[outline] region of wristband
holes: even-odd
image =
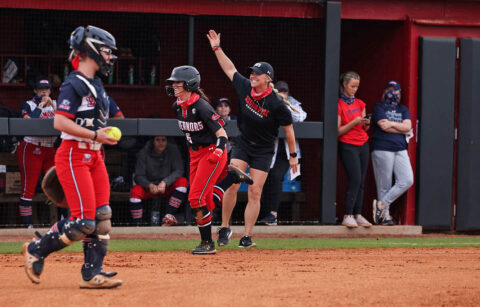
[[[220,46],[213,46],[212,49],[214,51],[216,51],[222,49]]]
[[[97,132],[95,129],[94,134],[94,135],[92,139],[94,142],[97,138]]]
[[[228,141],[227,137],[221,136],[217,138],[216,148],[221,149],[223,152],[225,149],[226,145]]]

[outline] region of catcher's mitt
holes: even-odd
[[[52,166],[46,173],[42,181],[42,189],[49,200],[55,205],[59,207],[68,208],[68,206],[63,189],[58,179],[55,166]]]

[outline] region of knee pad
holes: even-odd
[[[192,208],[193,215],[195,216],[198,227],[205,227],[211,225],[211,214],[207,207],[205,206],[204,206],[196,208]]]
[[[78,218],[65,224],[64,228],[64,232],[60,238],[65,244],[70,245],[75,241],[79,241],[86,237],[87,235],[92,234],[95,230],[95,224],[96,226],[95,220],[89,219],[80,219]]]
[[[95,229],[97,234],[102,235],[107,235],[111,230],[111,221],[112,211],[110,206],[108,205],[103,205],[105,206],[98,207],[96,210],[96,227]]]

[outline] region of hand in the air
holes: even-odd
[[[208,32],[207,37],[209,40],[210,44],[212,48],[220,46],[220,38],[221,34],[219,32],[218,34],[213,30],[209,30],[209,34]]]

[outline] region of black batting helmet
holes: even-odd
[[[186,65],[184,66],[180,66],[173,69],[170,77],[166,81],[174,82],[175,81],[185,81],[183,86],[186,91],[192,92],[198,90],[200,86],[200,80],[201,80],[199,71],[195,67]]]
[[[107,63],[101,54],[99,49],[103,46],[107,46],[111,49],[116,50],[116,41],[112,34],[100,28],[93,26],[88,26],[85,28],[81,26],[75,29],[70,36],[69,43],[71,49],[77,50],[91,58],[99,65],[100,69],[99,71],[101,75],[107,76],[111,73],[114,65],[113,60],[117,58],[113,54],[110,63]],[[72,59],[73,50],[70,57]]]

